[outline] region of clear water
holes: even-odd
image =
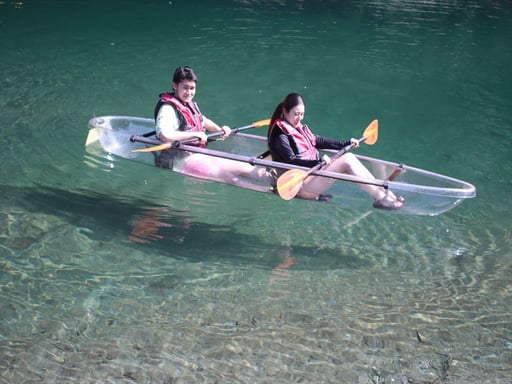
[[[354,383],[508,383],[512,381],[511,217],[512,73],[512,6],[509,1],[482,2],[472,1],[214,1],[88,2],[77,0],[65,2],[0,1],[0,383],[61,382],[234,383],[297,382]],[[274,197],[182,177],[136,163],[112,158],[92,158],[83,149],[90,117],[109,114],[151,116],[157,94],[169,89],[172,70],[183,63],[195,67],[200,78],[197,100],[205,114],[220,123],[238,127],[267,117],[287,92],[300,91],[307,101],[307,122],[320,134],[342,138],[357,137],[373,118],[380,119],[379,144],[358,149],[359,153],[396,161],[466,180],[476,185],[478,197],[439,217],[410,217],[345,210],[299,201],[284,202]]]

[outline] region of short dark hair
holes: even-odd
[[[186,80],[198,82],[198,78],[194,71],[191,67],[187,66],[181,66],[177,68],[176,67],[173,77],[173,82],[178,84],[183,81]]]

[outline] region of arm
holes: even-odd
[[[343,148],[353,143],[352,139],[350,140],[341,141],[333,139],[320,136],[316,136],[316,147],[319,149],[333,149],[338,150]]]
[[[212,132],[214,133],[223,131],[224,133],[223,138],[224,138],[230,135],[231,131],[231,129],[227,126],[222,126],[222,127],[217,124],[203,115],[203,126],[207,131]]]

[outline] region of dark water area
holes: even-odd
[[[66,382],[139,383],[314,383],[512,383],[511,275],[512,97],[512,4],[508,1],[205,1],[93,2],[71,1],[0,1],[0,383]],[[357,149],[360,154],[404,163],[474,183],[478,195],[443,215],[429,217],[374,213],[300,201],[284,202],[276,197],[184,177],[106,154],[97,157],[84,150],[88,120],[97,115],[152,116],[157,94],[169,90],[173,69],[180,65],[192,65],[200,77],[196,99],[206,116],[235,128],[268,117],[288,92],[300,92],[306,100],[306,121],[318,134],[345,139],[358,136],[372,119],[379,118],[379,143]]]

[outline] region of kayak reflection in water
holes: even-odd
[[[173,142],[197,138],[197,142],[189,144],[205,148],[207,144],[207,137],[205,130],[213,133],[224,132],[222,138],[228,137],[231,133],[231,129],[225,125],[221,127],[201,113],[197,104],[193,100],[195,95],[198,78],[193,69],[187,66],[181,66],[175,70],[172,83],[173,91],[161,94],[154,113],[157,137],[164,142]],[[255,167],[247,163],[209,156],[197,153],[193,154],[183,150],[171,149],[162,152],[156,159],[156,165],[165,168],[174,169],[179,168],[179,172],[200,178],[215,180],[226,183],[254,189],[267,190],[272,181],[272,176],[267,173],[265,169]],[[259,183],[255,185],[252,181]]]
[[[321,159],[317,149],[335,149],[339,150],[350,145],[359,147],[359,140],[353,138],[346,141],[341,141],[316,135],[311,132],[307,125],[302,124],[305,112],[305,104],[303,98],[298,93],[290,93],[276,108],[272,116],[268,132],[268,144],[273,160],[305,167],[316,167],[324,161],[326,165],[322,170],[348,174],[368,179],[375,179],[369,170],[351,153],[346,153],[332,160],[325,154]],[[396,196],[390,191],[378,186],[367,184],[357,184],[374,198],[374,207],[391,210],[398,210],[404,203],[404,198]],[[316,199],[331,187],[335,180],[324,177],[312,175],[306,178],[296,196],[308,199]]]

